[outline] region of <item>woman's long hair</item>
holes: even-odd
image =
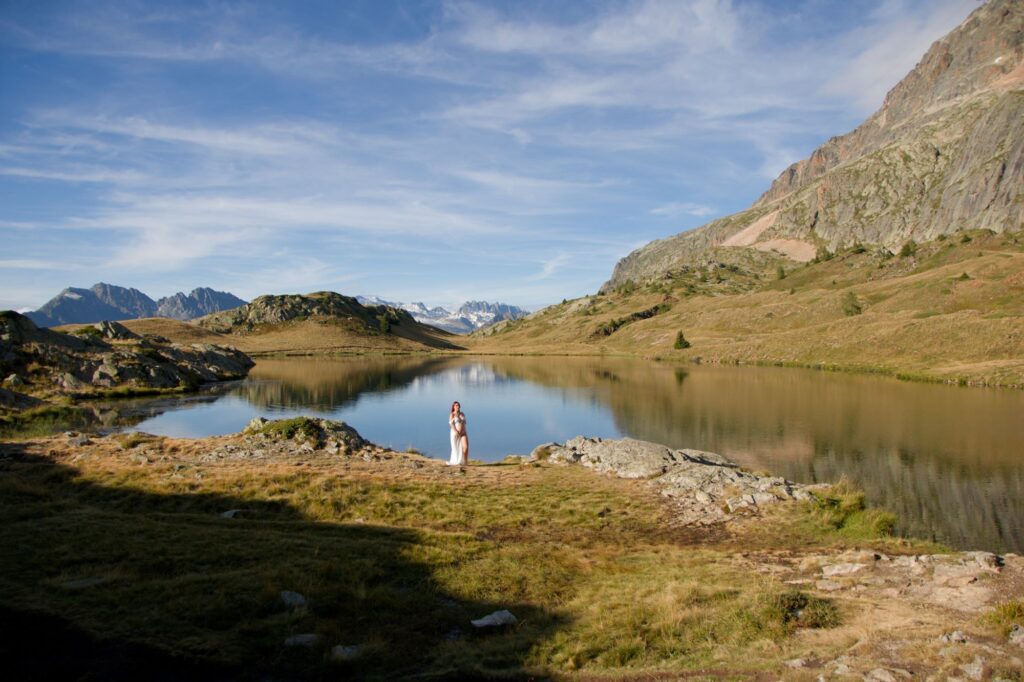
[[[453,401],[450,411],[450,414],[454,414],[456,413],[455,406],[459,404],[459,410],[461,413],[461,404],[457,401]]]

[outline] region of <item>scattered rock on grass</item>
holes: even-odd
[[[306,606],[307,602],[306,598],[301,594],[297,592],[286,590],[280,591],[280,597],[284,604],[289,608],[300,608]]]
[[[314,633],[305,633],[288,636],[283,643],[287,647],[305,647],[310,648],[316,646],[320,641],[320,636]]]
[[[969,640],[964,633],[958,629],[954,631],[943,635],[939,638],[941,642],[949,643],[965,643]]]
[[[90,444],[91,442],[90,438],[84,434],[74,433],[73,435],[69,433],[68,440],[68,444],[74,446],[82,446]]]
[[[1024,647],[1024,629],[1021,625],[1015,624],[1009,633],[1008,640],[1011,644]]]
[[[235,518],[237,514],[238,514],[243,510],[237,509],[232,509],[222,512],[220,515],[221,518],[231,519]]]
[[[479,629],[505,627],[514,625],[519,621],[512,613],[507,610],[499,610],[479,619],[473,620],[471,622],[473,626]]]
[[[970,680],[982,680],[984,675],[984,661],[979,657],[975,657],[972,662],[960,665],[959,668]]]
[[[333,646],[330,652],[330,660],[337,662],[345,662],[354,660],[360,657],[363,653],[363,645],[339,645]]]
[[[840,563],[842,564],[837,564],[825,566],[822,569],[823,576],[830,577],[835,576],[850,575],[859,571],[865,567],[865,564],[857,563]]]

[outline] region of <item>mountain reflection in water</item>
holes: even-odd
[[[447,411],[452,400],[459,399],[468,416],[473,459],[496,460],[510,453],[526,454],[538,443],[584,434],[606,437],[623,436],[718,452],[750,468],[765,470],[802,482],[836,481],[844,475],[866,491],[870,501],[898,514],[902,532],[967,547],[1006,551],[1024,550],[1024,485],[1024,392],[909,383],[876,377],[778,368],[679,366],[625,359],[508,357],[466,358],[341,358],[260,360],[248,379],[214,402],[185,401],[138,425],[140,430],[186,437],[238,431],[251,416],[323,415],[348,421],[369,439],[397,448],[414,447],[434,457],[448,456]]]

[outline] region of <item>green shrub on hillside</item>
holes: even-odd
[[[844,295],[842,302],[842,307],[843,313],[847,316],[852,316],[862,314],[862,307],[856,295],[851,290]]]
[[[628,295],[633,293],[636,291],[637,287],[636,283],[631,279],[626,281],[620,285],[615,289],[616,293],[623,295]]]
[[[780,264],[777,268],[776,274],[778,280],[782,280],[786,278],[786,272],[784,267]]]
[[[917,251],[917,243],[912,239],[904,243],[899,253],[900,257],[904,258],[914,256]]]
[[[677,332],[674,344],[674,349],[685,349],[691,347],[691,345],[689,341],[685,339],[683,332],[681,330]]]

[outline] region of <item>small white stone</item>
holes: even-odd
[[[330,654],[330,659],[337,662],[344,662],[354,660],[360,657],[364,651],[362,645],[339,645],[332,647]]]
[[[301,594],[297,592],[286,590],[280,591],[280,598],[288,608],[300,608],[305,606],[307,602],[305,597]]]
[[[982,680],[984,672],[984,661],[979,657],[975,657],[975,659],[970,663],[960,665],[959,668],[970,680]]]
[[[865,564],[855,563],[842,563],[822,567],[822,574],[827,577],[843,575],[849,575],[858,572],[865,567]]]
[[[312,647],[317,645],[320,640],[320,636],[314,633],[305,633],[303,634],[298,634],[287,637],[284,641],[284,645],[287,647]]]
[[[501,627],[514,625],[518,622],[516,617],[512,613],[507,610],[499,610],[479,619],[471,621],[472,625],[478,628]]]

